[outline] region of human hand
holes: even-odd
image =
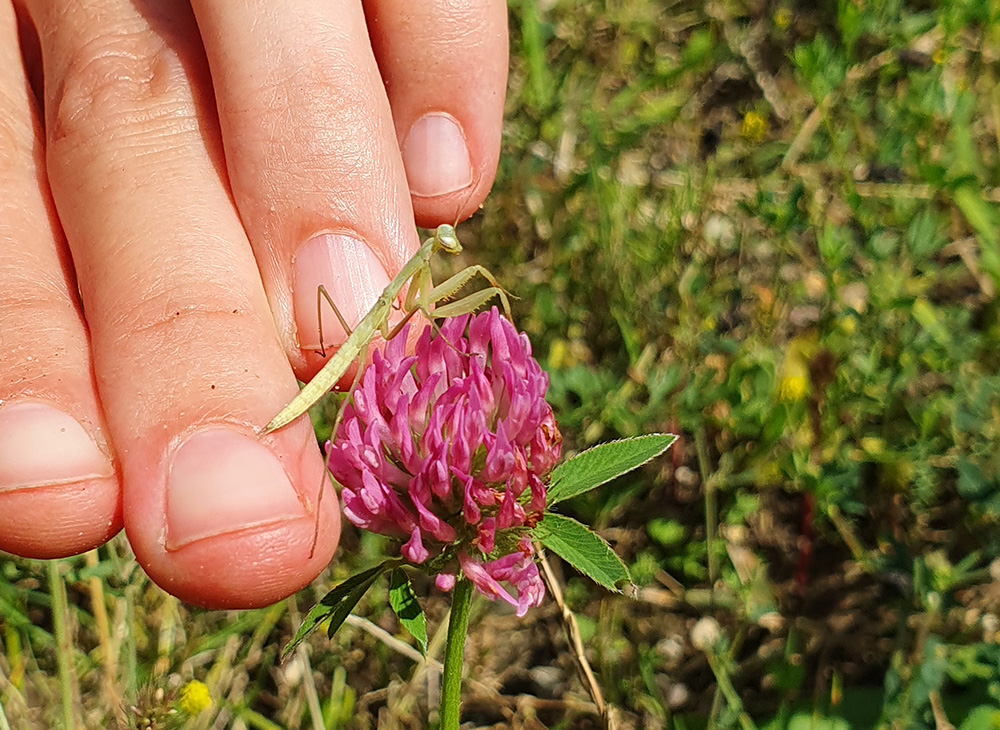
[[[26,63],[18,53],[18,23],[10,3],[0,0],[0,397],[0,549],[28,557],[49,558],[76,554],[101,544],[124,527],[140,564],[161,587],[187,601],[215,608],[260,606],[278,600],[310,582],[332,557],[339,535],[339,508],[306,419],[264,438],[258,431],[296,391],[295,375],[306,379],[320,367],[315,288],[323,282],[348,320],[358,320],[419,244],[412,218],[425,227],[470,215],[488,193],[497,165],[507,61],[506,5],[498,0],[373,0],[365,2],[306,0],[296,3],[141,0],[23,0],[20,16]],[[25,80],[44,65],[44,125]],[[343,342],[345,332],[324,316],[325,346]],[[34,26],[40,55],[31,50]]]

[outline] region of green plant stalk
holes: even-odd
[[[139,665],[138,650],[135,639],[136,631],[132,629],[125,632],[125,636],[123,641],[125,665],[123,672],[126,684],[126,696],[133,705],[138,699],[138,687]],[[139,586],[133,583],[124,590],[125,612],[125,626],[130,627],[135,627],[137,618],[135,608],[138,601]]]
[[[88,579],[88,587],[98,640],[100,648],[100,659],[102,675],[102,686],[106,702],[109,707],[118,707],[122,705],[116,682],[116,657],[111,649],[110,626],[105,597],[103,580],[95,574]],[[97,549],[92,549],[85,554],[85,560],[88,568],[96,568],[99,564],[100,560]]]
[[[714,541],[717,528],[717,503],[713,476],[709,470],[706,439],[704,431],[700,430],[695,433],[696,451],[705,498],[706,547],[710,589],[714,599],[715,585],[718,575],[718,562],[714,550]]]
[[[730,708],[736,710],[741,728],[745,730],[757,730],[756,726],[744,709],[740,697],[732,683],[726,670],[721,664],[711,648],[705,654],[711,669],[716,678],[718,688],[725,699]]]
[[[244,721],[247,725],[255,730],[284,730],[281,726],[277,724],[260,714],[249,708],[244,708],[239,711],[239,718]]]
[[[542,36],[540,12],[536,0],[528,0],[522,3],[521,14],[522,51],[527,61],[531,90],[535,109],[547,109],[550,101],[551,78],[544,52],[544,43]]]
[[[456,582],[450,619],[449,621],[444,665],[441,704],[441,730],[458,730],[460,717],[461,688],[463,655],[469,620],[473,586],[467,579],[461,578]]]
[[[56,640],[58,669],[60,680],[61,707],[63,718],[62,724],[65,730],[74,730],[75,726],[73,706],[72,665],[71,649],[66,624],[67,602],[64,583],[59,572],[60,560],[49,560],[47,566],[49,589],[52,600],[53,625]]]

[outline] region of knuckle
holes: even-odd
[[[146,31],[108,33],[83,44],[70,55],[49,105],[51,109],[49,143],[51,147],[70,147],[71,151],[94,144],[107,145],[108,141],[120,142],[131,151],[163,148],[156,141],[193,118],[193,104],[185,79],[184,69],[175,53],[160,40]]]
[[[259,334],[243,312],[213,303],[188,304],[156,300],[131,302],[129,310],[91,330],[95,353],[115,353],[99,376],[113,382],[118,390],[116,396],[132,402],[155,394],[156,399],[169,403],[189,402],[195,392],[200,407],[211,409],[220,405],[211,395],[220,383],[226,385],[228,394],[233,397],[238,389],[251,387],[256,378],[258,352],[246,346]]]
[[[123,362],[146,363],[143,367],[176,368],[180,372],[215,371],[226,360],[247,358],[245,343],[253,340],[254,328],[243,307],[222,305],[218,302],[186,302],[164,297],[134,301],[94,333],[98,341],[98,349],[115,351]]]
[[[24,99],[17,99],[0,88],[0,171],[7,173],[13,170],[25,170],[30,168],[38,148],[36,131],[31,121],[31,112]]]
[[[212,336],[229,329],[239,329],[248,309],[245,301],[233,300],[232,307],[222,303],[228,300],[224,297],[217,298],[210,285],[203,288],[182,286],[179,291],[164,291],[148,290],[125,302],[116,316],[109,323],[108,329],[122,337],[150,340],[161,343],[167,340],[185,342],[196,341],[203,338],[210,332]]]
[[[7,336],[13,330],[37,325],[39,320],[47,321],[56,317],[48,316],[65,306],[65,292],[61,292],[52,284],[28,269],[15,268],[4,261],[4,286],[0,288],[0,328]],[[0,238],[4,238],[4,228],[0,225]]]
[[[55,282],[48,281],[25,269],[10,268],[4,264],[4,287],[0,287],[0,327],[5,345],[0,350],[0,391],[6,391],[16,383],[26,383],[57,368],[57,361],[65,360],[64,355],[75,348],[85,347],[77,333],[82,331],[78,314],[68,299],[65,290],[60,291]],[[5,235],[0,228],[0,239]]]
[[[262,71],[260,82],[248,92],[253,95],[249,102],[227,111],[247,118],[281,137],[287,137],[302,128],[304,137],[295,141],[300,144],[314,143],[322,148],[337,149],[353,139],[365,140],[383,128],[384,120],[375,111],[380,111],[381,99],[379,92],[381,86],[375,69],[361,66],[345,58],[311,57],[301,49],[287,51],[281,63]],[[335,36],[319,35],[316,44],[330,46],[337,42]],[[331,124],[331,118],[335,118],[338,124]],[[295,121],[294,127],[289,127],[289,121]]]
[[[208,243],[201,243],[199,256],[188,255],[196,249],[187,247],[152,252],[130,246],[118,258],[118,264],[105,269],[106,285],[98,287],[85,286],[83,293],[86,305],[103,316],[93,328],[112,338],[131,338],[161,352],[167,342],[192,343],[244,337],[248,330],[260,325],[261,317],[258,311],[257,291],[254,282],[243,276],[243,269],[234,267],[230,261],[216,258]],[[206,239],[188,233],[194,247]]]

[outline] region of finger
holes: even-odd
[[[357,324],[418,245],[408,193],[388,105],[371,50],[361,6],[350,0],[298,0],[291,7],[261,0],[233,3],[195,0],[193,4],[210,64],[234,196],[256,255],[289,359],[300,376],[307,377],[323,363],[313,350],[341,344],[347,335],[332,316],[323,318],[324,343],[319,342],[316,291],[322,283],[351,327]]]
[[[221,150],[205,65],[193,20],[182,5],[166,0],[111,0],[42,2],[30,4],[40,33],[45,71],[48,165],[54,196],[73,254],[91,334],[98,387],[122,466],[124,519],[128,537],[141,564],[159,585],[187,601],[215,607],[254,606],[276,601],[310,581],[332,556],[339,530],[337,499],[332,492],[321,501],[318,540],[312,550],[319,487],[328,484],[309,424],[302,421],[270,437],[258,440],[257,431],[297,389],[276,337],[253,257],[226,188]]]
[[[390,102],[418,225],[429,227],[466,218],[481,205],[494,181],[498,161],[508,62],[507,9],[503,0],[431,0],[415,3],[410,0],[364,0],[372,42]]]
[[[10,2],[0,0],[0,529],[0,549],[31,558],[67,557],[100,545],[121,529],[120,491],[93,381],[86,330],[74,292],[70,264],[53,210],[44,173],[44,142],[18,48],[17,20]]]

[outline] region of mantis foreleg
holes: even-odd
[[[506,300],[506,292],[500,287],[488,287],[457,300],[434,307],[433,314],[434,318],[452,317],[474,312],[494,297],[498,296],[502,299],[505,310],[509,313],[509,306]]]
[[[427,302],[432,303],[449,300],[467,283],[476,275],[482,276],[492,286],[480,291],[489,293],[487,297],[481,299],[476,307],[469,309],[454,308],[450,306],[477,296],[481,292],[476,292],[462,299],[445,305],[437,306],[433,309],[433,315],[439,317],[453,316],[471,312],[494,296],[500,297],[506,317],[511,320],[509,300],[506,291],[500,287],[492,273],[480,265],[473,265],[462,270],[447,279],[443,282],[430,288],[426,294]],[[422,308],[429,311],[429,306],[421,301]]]

